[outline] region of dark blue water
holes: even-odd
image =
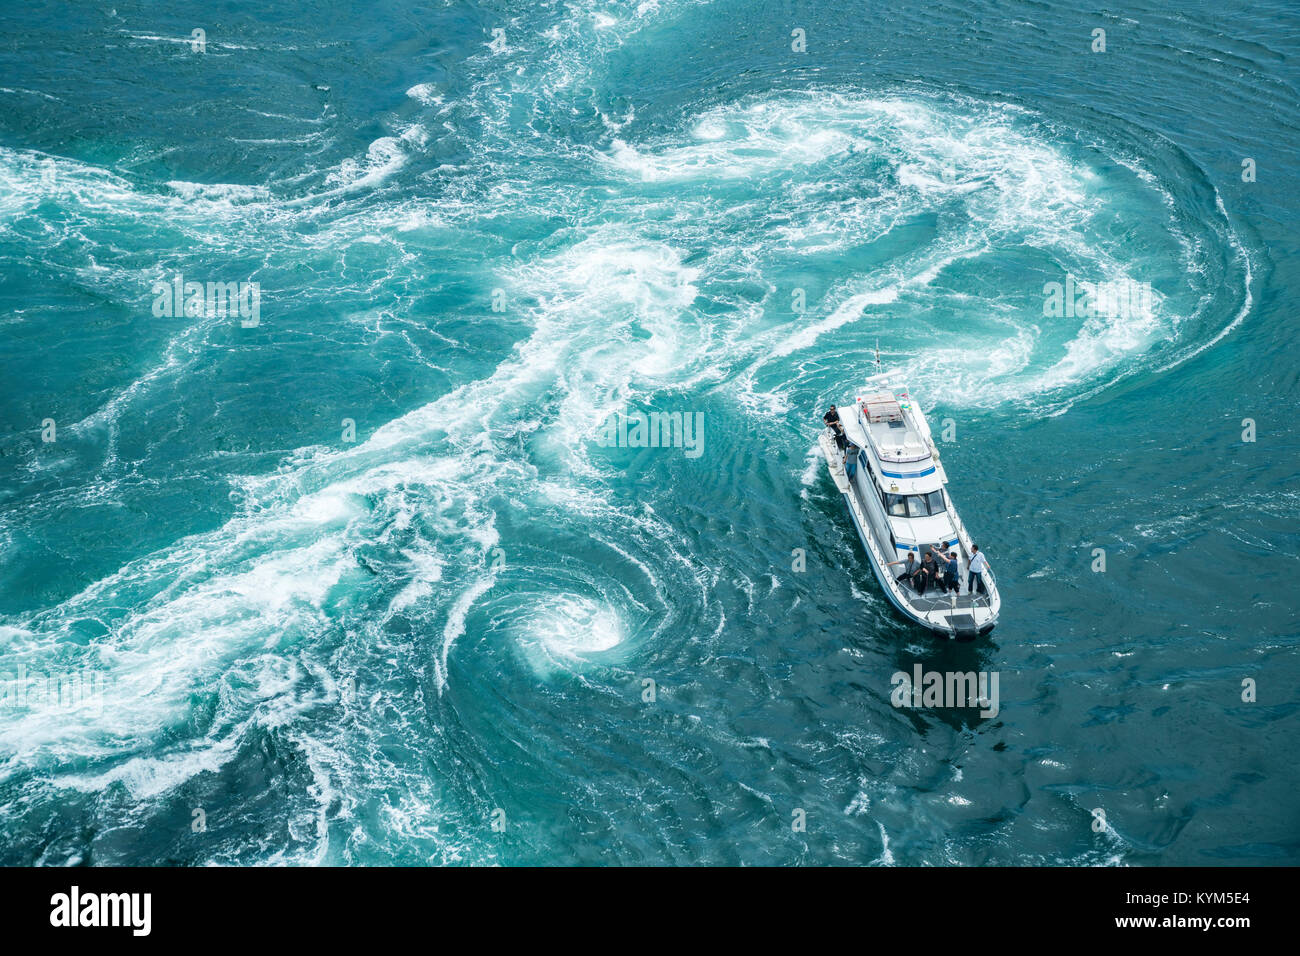
[[[1260,864],[1300,858],[1297,689],[1297,248],[1297,12],[1282,2],[1079,11],[1042,3],[577,3],[25,4],[0,16],[0,863]],[[948,645],[908,626],[882,596],[813,444],[824,405],[848,401],[874,365],[876,345],[941,433],[951,495],[999,577],[1003,619],[989,639]],[[925,671],[997,673],[998,709],[894,707],[892,675]],[[633,447],[601,441],[609,417],[658,412],[703,418],[699,446]],[[1067,280],[1146,291],[1139,307],[1051,315],[1044,289]],[[173,279],[246,284],[245,313],[157,308]]]

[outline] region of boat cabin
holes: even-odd
[[[861,447],[858,458],[861,491],[875,493],[887,518],[890,534],[898,558],[914,551],[918,557],[933,544],[940,543],[946,548],[957,543],[956,527],[949,513],[943,486],[947,480],[927,425],[921,416],[914,414],[906,391],[878,390],[857,398],[854,430],[845,433]],[[858,432],[864,440],[860,441],[852,432]]]

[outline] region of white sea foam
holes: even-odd
[[[376,185],[382,182],[403,166],[408,159],[400,138],[390,136],[377,138],[371,143],[363,160],[346,159],[326,176],[325,183],[343,191],[352,191]]]
[[[985,405],[1066,396],[1103,376],[1114,376],[1158,343],[1176,342],[1186,327],[1199,327],[1163,292],[1155,289],[1142,308],[1066,320],[1044,318],[1042,279],[1005,287],[991,303],[949,285],[947,278],[961,263],[998,260],[999,248],[1039,250],[1051,277],[1071,270],[1098,284],[1143,284],[1145,262],[1126,260],[1134,246],[1109,237],[1104,220],[1123,211],[1126,200],[1161,202],[1172,217],[1169,197],[1140,165],[1127,161],[1138,181],[1120,195],[1080,158],[1080,152],[1016,106],[924,96],[868,96],[835,90],[765,96],[745,103],[719,106],[692,121],[687,142],[671,137],[640,146],[616,139],[602,159],[613,169],[640,181],[680,181],[679,203],[733,179],[760,185],[769,178],[786,192],[766,194],[790,207],[773,233],[783,241],[775,246],[756,236],[745,253],[761,258],[784,252],[809,257],[881,237],[918,215],[959,202],[963,216],[925,248],[890,266],[890,272],[847,279],[790,328],[762,333],[749,343],[760,354],[744,375],[751,384],[758,369],[781,364],[855,327],[887,339],[893,362],[917,375],[919,388],[937,388],[959,403]],[[971,313],[972,322],[927,343],[889,324],[901,297],[923,289],[934,310]],[[861,155],[895,164],[894,183],[880,182],[882,193],[864,201],[842,195],[853,184],[838,169]],[[1177,223],[1152,235],[1152,244],[1172,235],[1184,257],[1197,250]],[[921,299],[913,299],[902,314],[916,315]],[[837,185],[838,193],[822,190],[821,182]],[[1005,331],[1006,339],[989,339],[993,331]],[[898,360],[900,347],[916,354]]]
[[[548,595],[525,615],[519,640],[520,647],[540,676],[548,676],[559,669],[570,670],[593,657],[616,647],[624,641],[624,628],[614,610],[583,596],[563,593]]]
[[[407,90],[407,96],[417,100],[427,105],[438,106],[444,104],[444,99],[432,83],[422,83],[414,86]]]
[[[852,296],[835,308],[830,315],[801,329],[773,347],[770,353],[771,358],[778,359],[812,346],[820,337],[860,318],[864,310],[873,306],[889,305],[898,299],[898,288],[887,288],[862,293]]]

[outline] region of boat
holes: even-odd
[[[846,439],[859,448],[854,473],[850,478],[833,429],[829,425],[817,439],[832,478],[842,496],[878,582],[891,603],[909,620],[947,638],[969,639],[989,633],[997,623],[1001,600],[995,576],[986,568],[982,575],[986,591],[972,595],[967,592],[969,563],[975,546],[947,491],[948,478],[926,420],[905,385],[888,372],[870,376],[850,410],[841,406],[838,411]],[[888,564],[905,560],[910,551],[918,562],[937,544],[945,554],[955,550],[959,565],[959,590],[945,593],[934,586],[921,595],[909,584],[897,580],[904,566]]]

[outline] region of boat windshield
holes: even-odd
[[[885,503],[888,514],[893,517],[908,517],[915,518],[942,514],[946,511],[942,489],[919,495],[885,494]]]

